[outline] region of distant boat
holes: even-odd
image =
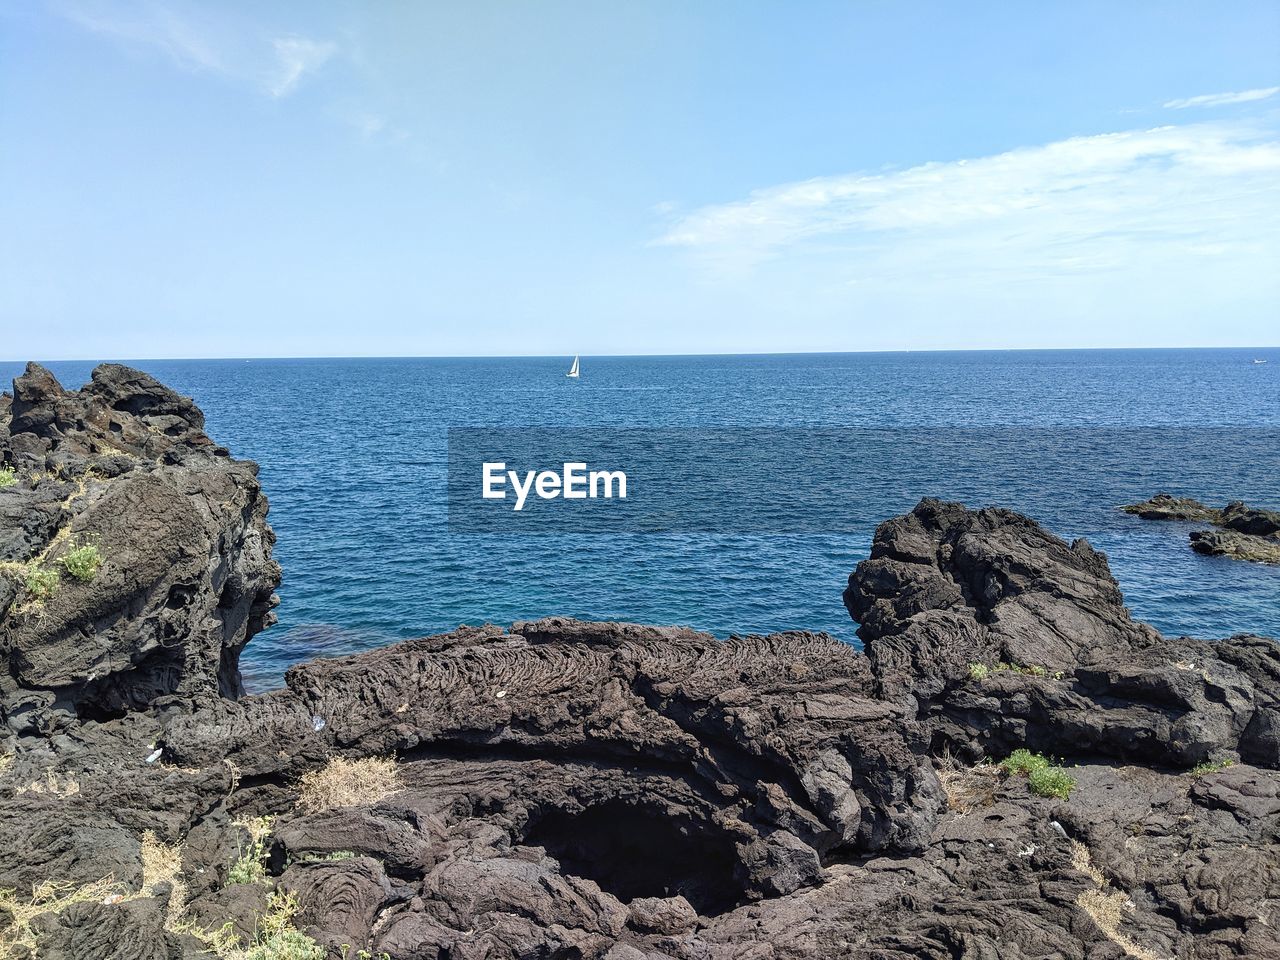
[[[1254,359],[1253,362],[1255,364],[1264,364],[1268,362],[1267,359]],[[575,360],[575,371],[576,369],[576,358]]]
[[[575,354],[571,367],[567,373],[566,376],[570,378],[579,378],[580,375],[579,370],[579,356]]]

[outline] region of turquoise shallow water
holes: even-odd
[[[278,624],[252,642],[242,662],[252,687],[273,686],[289,664],[473,623],[557,614],[689,625],[721,634],[799,628],[821,630],[857,642],[840,598],[848,574],[867,553],[875,524],[931,494],[1023,509],[1065,538],[1084,536],[1107,553],[1133,612],[1167,633],[1219,638],[1241,630],[1280,636],[1280,569],[1198,556],[1187,547],[1185,525],[1142,522],[1114,510],[1117,503],[1166,490],[1219,504],[1233,497],[1280,509],[1280,349],[924,353],[583,359],[580,381],[565,380],[569,358],[131,361],[201,404],[211,436],[261,465],[285,576]],[[1028,461],[1044,467],[1003,472],[994,460],[951,475],[927,457],[884,464],[873,483],[851,481],[842,532],[783,535],[669,534],[486,535],[450,533],[446,523],[445,463],[448,426],[738,426],[889,429],[942,428],[1040,437]],[[48,366],[70,387],[87,380],[92,362],[54,362]],[[1100,456],[1081,458],[1080,438],[1095,437]],[[0,362],[0,377],[18,375],[22,364]],[[1043,442],[1060,429],[1072,444]],[[1116,455],[1131,435],[1135,455]]]

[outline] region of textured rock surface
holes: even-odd
[[[1165,638],[1129,617],[1103,557],[1083,543],[1066,544],[1019,515],[930,501],[883,525],[845,592],[867,654],[813,633],[719,640],[689,630],[557,619],[471,628],[292,669],[282,691],[237,698],[235,654],[263,616],[276,577],[254,474],[206,441],[195,409],[132,372],[103,374],[105,386],[69,395],[37,369],[23,382],[5,457],[25,470],[104,471],[105,452],[89,425],[121,418],[123,468],[68,505],[26,479],[8,495],[0,537],[36,537],[14,556],[27,560],[71,520],[105,531],[146,528],[157,556],[197,559],[181,579],[198,587],[158,647],[183,667],[142,680],[146,654],[98,680],[74,643],[33,667],[32,620],[71,614],[7,606],[3,628],[11,665],[4,700],[52,695],[11,724],[0,755],[0,891],[0,957],[157,958],[236,956],[211,930],[251,939],[283,891],[294,897],[293,925],[334,957],[387,954],[396,960],[507,958],[734,960],[741,958],[1280,958],[1280,651],[1264,637],[1214,642]],[[114,561],[114,545],[93,589],[119,638],[153,636],[150,574]],[[1078,783],[1067,799],[1040,796],[983,760],[1025,745],[1058,754]],[[223,570],[238,569],[246,632],[230,636],[204,605]],[[312,779],[335,772],[342,762],[384,758],[379,775],[347,776],[342,802],[318,803]],[[65,897],[18,930],[10,913],[51,880]],[[214,513],[208,497],[240,490],[237,510]],[[172,481],[188,494],[170,501],[152,489]],[[174,521],[181,500],[201,522]]]
[[[1176,497],[1161,493],[1142,503],[1123,506],[1123,510],[1146,519],[1196,521],[1214,524],[1220,529],[1189,532],[1189,539],[1193,550],[1203,554],[1225,556],[1248,561],[1280,565],[1280,512],[1251,508],[1239,501],[1233,501],[1220,510],[1208,507],[1193,499]]]
[[[0,455],[16,472],[17,482],[0,490],[0,723],[12,732],[52,731],[72,718],[118,716],[173,693],[189,701],[242,694],[237,660],[245,643],[270,620],[279,570],[271,559],[273,535],[265,520],[268,505],[258,485],[255,464],[234,460],[203,433],[203,416],[194,404],[136,370],[112,364],[99,366],[85,389],[67,392],[46,369],[30,363],[0,413]],[[93,580],[83,583],[61,571],[58,561],[72,546],[96,545],[104,561]],[[25,586],[32,571],[62,573],[53,595],[41,600]]]

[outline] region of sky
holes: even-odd
[[[14,360],[194,357],[570,355],[1017,348],[1280,345],[1280,2],[1200,2],[775,2],[712,0],[251,3],[174,0],[27,0],[0,6],[0,358]]]

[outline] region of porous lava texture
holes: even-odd
[[[1080,541],[1068,545],[1021,515],[932,501],[882,525],[844,595],[867,652],[810,632],[718,639],[686,629],[559,619],[469,628],[290,670],[284,690],[244,697],[237,668],[240,649],[267,621],[278,576],[256,471],[208,441],[197,408],[137,371],[102,366],[85,389],[70,393],[33,365],[1,408],[0,444],[18,482],[0,490],[0,546],[6,559],[0,656],[0,890],[0,957],[88,960],[241,957],[288,893],[297,941],[335,958],[641,960],[781,960],[785,958],[1280,958],[1280,650],[1267,638],[1167,639],[1129,617],[1104,556]],[[51,597],[34,597],[24,577],[53,563],[82,534],[96,533],[104,563],[89,583],[65,577]],[[992,763],[1021,747],[1051,755],[1075,783],[1068,796],[1043,796]],[[317,802],[314,781],[375,759],[380,774],[347,773],[344,791]],[[252,960],[304,958],[260,949]]]

